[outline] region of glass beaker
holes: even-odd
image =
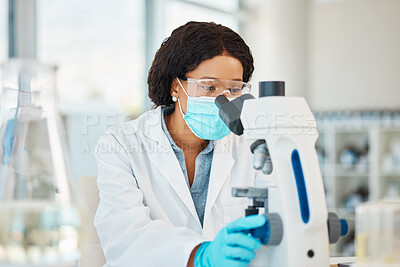
[[[396,199],[383,199],[376,202],[370,202],[362,204],[356,208],[356,245],[357,267],[391,267],[400,266],[400,200]]]
[[[0,264],[4,263],[14,265],[36,265],[40,266],[56,264],[63,262],[76,261],[79,257],[80,235],[84,227],[82,213],[78,207],[74,190],[69,159],[67,155],[65,133],[61,118],[57,111],[56,104],[55,67],[38,63],[32,60],[13,59],[2,65],[2,89],[0,117]]]

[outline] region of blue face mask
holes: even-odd
[[[220,140],[232,132],[229,129],[222,120],[219,115],[219,111],[215,103],[215,97],[192,97],[188,96],[187,103],[186,114],[183,114],[180,103],[179,98],[178,101],[180,111],[186,123],[193,133],[198,137],[202,139],[209,140]],[[185,92],[187,96],[188,95],[182,85],[178,78],[178,81]]]

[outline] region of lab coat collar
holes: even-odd
[[[165,178],[190,212],[197,222],[200,230],[201,226],[191,195],[181,168],[167,137],[162,129],[161,124],[162,108],[160,107],[147,112],[139,118],[139,122],[141,125],[141,131],[143,143],[146,148],[153,166],[159,170],[159,171]]]
[[[155,109],[148,111],[141,116],[139,118],[139,123],[143,133],[143,136],[159,143],[163,141],[163,138],[165,135],[161,127],[161,119],[162,107],[160,106]]]
[[[214,153],[213,158],[212,165],[210,173],[210,180],[209,185],[206,205],[203,225],[206,226],[206,223],[212,208],[214,205],[224,185],[230,176],[231,172],[234,162],[232,155],[232,148],[233,150],[232,141],[232,133],[226,137],[220,140],[215,141]]]
[[[162,107],[158,107],[155,109],[150,111],[146,114],[146,118],[142,119],[143,126],[144,136],[154,142],[158,142],[156,151],[163,153],[168,153],[168,158],[173,159],[173,162],[165,162],[164,157],[160,157],[155,155],[151,157],[155,167],[163,174],[170,174],[165,176],[171,186],[189,210],[198,223],[199,227],[201,226],[190,191],[185,181],[185,178],[178,161],[172,149],[167,137],[162,129],[161,125]],[[206,221],[215,202],[227,179],[230,175],[234,162],[232,155],[232,133],[223,139],[214,141],[214,152],[211,170],[210,173],[210,182],[208,190],[207,200],[203,225],[205,225]]]

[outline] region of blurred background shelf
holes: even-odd
[[[316,147],[325,184],[328,210],[337,212],[342,217],[349,221],[349,234],[343,239],[331,247],[331,255],[336,256],[354,256],[355,207],[366,201],[375,201],[387,197],[398,197],[400,185],[400,125],[396,111],[374,111],[372,117],[370,111],[346,112],[346,117],[342,116],[342,112],[317,113],[316,118],[320,136],[317,142]]]

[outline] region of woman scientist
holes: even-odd
[[[95,223],[107,262],[106,266],[120,267],[129,266],[247,266],[261,245],[260,241],[244,233],[249,229],[263,226],[266,217],[258,215],[242,218],[248,202],[246,198],[235,198],[231,196],[231,186],[254,186],[255,171],[252,166],[252,156],[248,145],[245,140],[232,134],[219,117],[214,101],[216,96],[223,94],[229,98],[234,98],[250,91],[249,81],[253,71],[253,59],[249,48],[238,34],[226,27],[214,23],[190,22],[173,31],[170,37],[165,40],[156,54],[148,75],[149,96],[156,108],[121,126],[111,128],[101,137],[96,150],[98,165],[98,185],[100,192],[100,201],[95,219]]]

